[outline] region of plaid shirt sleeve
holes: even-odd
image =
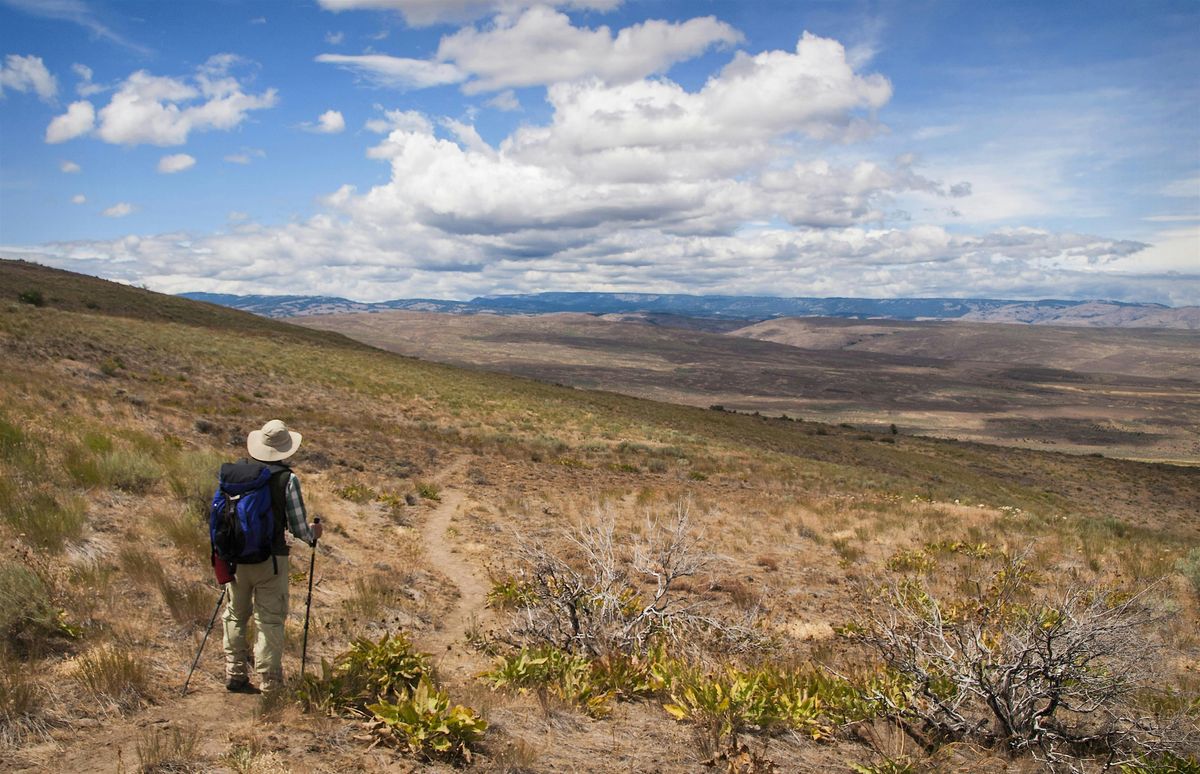
[[[297,538],[310,545],[315,545],[315,539],[307,520],[307,515],[301,492],[299,478],[293,473],[289,478],[285,491],[285,511],[290,532]]]

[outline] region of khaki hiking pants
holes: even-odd
[[[267,692],[282,685],[282,659],[284,640],[284,626],[288,611],[289,579],[288,556],[277,556],[262,563],[237,566],[235,580],[227,585],[228,599],[223,618],[224,628],[224,649],[226,657],[226,677],[231,680],[247,678],[248,645],[246,628],[252,611],[257,635],[253,662],[259,677],[260,688]]]

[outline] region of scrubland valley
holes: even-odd
[[[953,438],[1029,448],[1160,461],[1200,462],[1200,339],[1194,331],[1161,329],[1071,328],[970,322],[786,318],[749,324],[723,319],[628,314],[616,315],[554,314],[527,316],[453,315],[387,310],[383,312],[295,317],[296,324],[335,331],[394,352],[467,367],[484,368],[585,388],[609,390],[669,402],[851,424],[859,428]]]
[[[846,772],[1099,770],[1196,772],[1200,692],[1200,468],[916,437],[881,426],[851,427],[711,410],[436,364],[374,349],[341,336],[21,263],[0,262],[0,536],[0,764],[12,771],[613,771]],[[308,678],[297,675],[309,551],[293,549],[287,690],[266,697],[225,693],[218,633],[209,643],[186,697],[179,690],[217,599],[204,520],[218,462],[240,456],[246,431],[275,416],[305,434],[297,462],[310,508],[328,521],[316,558]],[[1180,412],[1197,409],[1181,391]]]

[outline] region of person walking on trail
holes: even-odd
[[[220,581],[227,581],[228,602],[223,616],[227,690],[235,692],[253,692],[248,671],[247,625],[252,611],[257,633],[253,662],[263,693],[282,687],[282,658],[289,592],[288,545],[285,531],[313,547],[323,532],[319,519],[309,524],[298,478],[286,462],[300,447],[301,434],[289,430],[281,420],[272,420],[248,434],[246,443],[249,458],[220,466],[220,486],[213,500],[220,502],[227,512],[234,512],[233,527],[225,526],[225,532],[241,533],[231,537],[221,532],[222,526],[213,519],[214,564]],[[255,517],[263,524],[260,529],[255,527]],[[236,524],[239,513],[243,515],[241,525]],[[231,560],[220,555],[237,557]]]

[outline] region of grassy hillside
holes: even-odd
[[[865,688],[892,673],[843,627],[864,621],[874,585],[900,573],[947,594],[962,594],[996,562],[1020,555],[1038,568],[1027,592],[1036,595],[1066,583],[1133,589],[1152,583],[1170,618],[1157,618],[1146,636],[1172,655],[1156,665],[1160,691],[1136,705],[1158,715],[1196,705],[1200,659],[1196,590],[1200,470],[953,443],[693,408],[455,368],[393,355],[336,336],[24,264],[0,263],[0,538],[13,548],[1,563],[0,761],[7,769],[313,771],[439,769],[449,756],[363,725],[366,704],[347,681],[312,681],[274,698],[228,695],[222,689],[218,628],[186,698],[178,691],[217,597],[208,566],[203,510],[219,460],[240,456],[245,432],[277,416],[306,436],[297,463],[310,507],[329,523],[316,562],[310,657],[334,659],[355,641],[402,635],[430,657],[417,672],[490,723],[468,765],[483,771],[695,771],[709,758],[722,767],[769,759],[783,771],[848,770],[849,763],[1021,771],[1029,756],[992,753],[973,744],[920,751],[893,733]],[[634,616],[662,586],[644,571],[662,526],[683,509],[690,515],[680,545],[699,558],[693,572],[673,581],[670,611],[697,611],[718,624],[677,639],[659,631],[654,651],[613,651],[604,658],[518,649],[539,644],[520,626],[551,556],[565,557],[549,593],[592,566],[568,533],[581,523],[612,527],[613,547],[596,555],[616,566],[612,616]],[[750,704],[813,692],[818,704],[754,715],[748,706],[722,714],[701,702],[721,674],[747,689]],[[308,550],[293,555],[287,671],[297,672]],[[580,611],[591,621],[605,595],[592,586]]]

